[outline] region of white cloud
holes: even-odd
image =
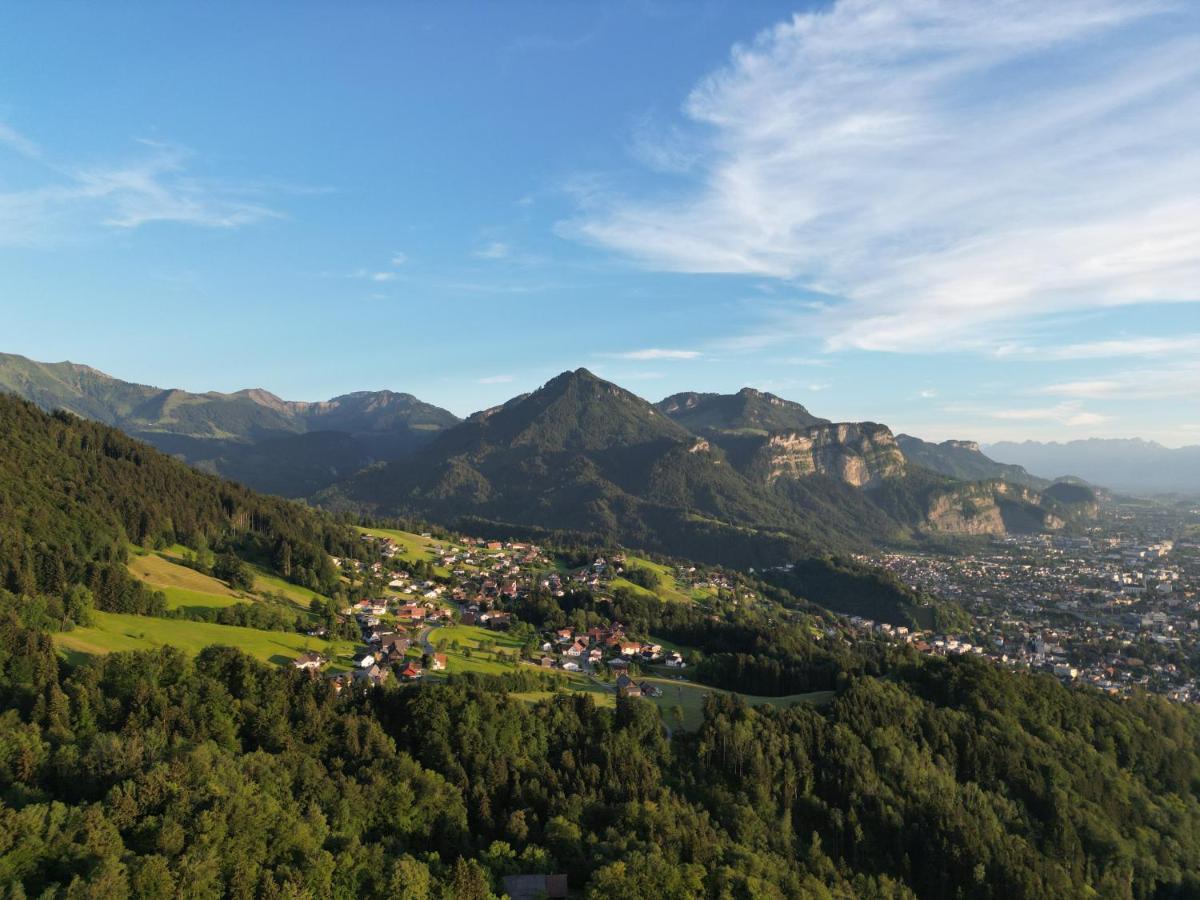
[[[640,350],[606,354],[615,358],[646,361],[651,360],[686,360],[695,359],[701,356],[700,351],[671,349],[651,348]]]
[[[930,389],[926,389],[919,392],[919,396],[924,399],[931,399],[937,397],[937,391]]]
[[[368,280],[377,283],[384,283],[392,281],[396,279],[396,273],[389,271],[376,271],[360,268],[351,273],[350,277],[364,280]]]
[[[404,265],[408,262],[408,255],[402,252],[396,252],[391,256],[390,263],[393,267],[400,267]]]
[[[733,51],[730,63],[701,82],[686,100],[684,122],[698,159],[691,189],[650,199],[622,198],[598,189],[576,194],[582,213],[562,230],[662,270],[769,276],[830,299],[820,310],[791,307],[746,341],[751,348],[818,333],[830,347],[901,351],[992,346],[1032,318],[1100,306],[1200,299],[1200,76],[1200,40],[1193,6],[1119,0],[842,0],[826,11],[799,14]],[[663,157],[680,157],[678,132],[667,128]],[[639,144],[641,158],[659,158]]]
[[[1146,356],[1151,357],[1190,353],[1200,353],[1200,333],[1169,337],[1130,337],[1070,344],[1054,347],[1005,346],[998,349],[996,355],[1004,359],[1069,360],[1078,360]]]
[[[37,158],[40,154],[40,150],[35,143],[10,126],[0,121],[0,146],[5,146],[24,156],[31,158]]]
[[[1114,399],[1143,400],[1182,397],[1191,398],[1200,404],[1200,362],[1191,359],[1155,367],[1117,371],[1098,378],[1087,378],[1051,383],[1035,390],[1036,394],[1084,399]]]
[[[510,375],[493,375],[477,379],[477,383],[485,385],[498,384],[505,384],[514,381],[514,376]]]
[[[494,241],[487,244],[475,252],[475,256],[485,259],[502,259],[510,256],[510,248],[506,243],[498,241]]]
[[[0,193],[0,244],[33,244],[97,228],[134,229],[153,223],[167,222],[228,230],[281,215],[258,199],[263,190],[250,185],[239,185],[190,175],[185,165],[190,153],[180,147],[141,140],[144,151],[138,158],[120,164],[77,167],[47,164],[35,149],[34,156],[41,166],[42,184]]]
[[[943,411],[958,415],[967,414],[995,420],[1029,422],[1051,422],[1070,427],[1083,427],[1101,424],[1110,421],[1109,417],[1081,409],[1077,403],[1065,402],[1053,406],[1004,408],[951,405],[945,406]]]

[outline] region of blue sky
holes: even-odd
[[[1019,0],[849,0],[820,4],[640,2],[623,3],[198,4],[11,4],[0,12],[0,349],[38,359],[83,361],[124,379],[197,390],[261,386],[290,399],[321,399],[354,389],[402,389],[463,414],[533,388],[563,369],[585,366],[653,400],[680,390],[768,389],[834,419],[873,419],[934,440],[1143,436],[1172,445],[1200,442],[1200,21],[1194,4]]]

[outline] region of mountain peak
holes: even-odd
[[[672,395],[655,405],[658,410],[693,431],[712,429],[720,431],[749,431],[766,432],[804,429],[815,425],[826,424],[828,420],[812,415],[803,405],[748,386],[733,394],[703,393],[688,392]]]

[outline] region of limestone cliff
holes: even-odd
[[[773,433],[765,437],[753,463],[754,467],[766,483],[771,484],[782,478],[797,479],[817,474],[831,477],[856,487],[871,487],[886,479],[903,476],[905,469],[905,460],[890,430],[885,426],[874,423],[838,423]]]

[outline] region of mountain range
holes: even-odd
[[[1039,474],[1068,471],[1090,482],[1121,490],[1135,492],[1200,492],[1200,444],[1173,449],[1155,442],[1138,439],[1093,439],[1064,442],[1003,442],[987,445],[986,453]]]
[[[1093,509],[1095,497],[1087,487],[1064,492],[1018,466],[995,463],[970,441],[928,443],[872,422],[829,422],[796,403],[748,387],[734,394],[679,393],[654,404],[583,369],[563,373],[535,391],[463,419],[409,395],[387,391],[354,393],[317,403],[285,401],[262,389],[199,394],[123,382],[89,367],[69,363],[43,364],[15,356],[1,356],[0,387],[48,409],[60,408],[114,426],[192,464],[266,492],[309,499],[332,508],[501,529],[569,532],[706,560],[747,565],[767,565],[813,552],[968,535],[1055,529]]]
[[[459,420],[454,414],[404,393],[388,391],[361,391],[318,402],[286,401],[260,388],[228,393],[195,393],[125,382],[90,367],[69,362],[43,363],[12,354],[0,354],[0,391],[11,392],[48,410],[61,409],[113,426],[203,470],[245,483],[257,490],[295,498],[308,496],[374,462],[404,457]]]

